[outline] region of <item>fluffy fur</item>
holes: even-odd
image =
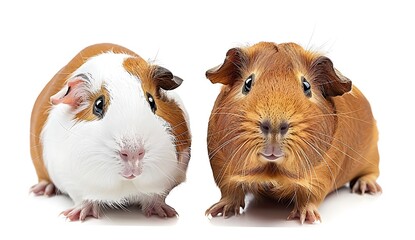
[[[51,183],[61,192],[68,194],[75,203],[75,207],[63,213],[72,220],[82,220],[89,216],[98,217],[101,205],[122,206],[136,202],[140,203],[147,215],[155,214],[163,217],[176,215],[175,210],[163,202],[171,189],[184,180],[189,157],[184,159],[183,155],[190,156],[190,134],[187,122],[183,123],[187,117],[182,104],[175,101],[179,97],[162,100],[168,97],[151,74],[158,66],[149,65],[136,55],[112,50],[121,48],[115,45],[100,45],[101,51],[85,60],[74,72],[68,75],[66,83],[78,75],[88,76],[81,87],[69,90],[85,95],[78,105],[60,103],[51,107],[40,135],[40,141],[43,163],[49,178],[39,178],[39,183],[35,188],[47,182]],[[127,179],[120,174],[127,165],[119,156],[123,148],[143,146],[145,156],[139,161],[140,167],[133,166],[139,173],[134,179]],[[151,91],[157,105],[169,104],[175,106],[177,119],[166,119],[151,110],[146,96]],[[104,116],[100,119],[91,112],[97,96],[105,95],[106,107]],[[130,71],[135,67],[126,68],[124,63],[131,60],[141,64],[134,74]],[[173,130],[176,125],[184,125],[186,129],[179,133]],[[177,134],[184,135],[186,141],[177,142]],[[43,194],[46,189],[40,189],[37,193]],[[61,92],[68,91],[66,85]],[[39,111],[35,104],[34,111]]]
[[[321,220],[317,209],[328,193],[352,181],[353,191],[376,193],[382,190],[376,182],[379,172],[378,165],[379,159],[377,147],[378,134],[375,122],[368,102],[362,94],[350,81],[334,68],[330,59],[313,52],[307,51],[294,43],[278,44],[262,42],[247,48],[236,48],[229,50],[223,64],[206,72],[207,77],[214,83],[224,84],[212,110],[208,132],[208,150],[214,178],[221,191],[222,199],[207,210],[206,214],[227,216],[239,213],[240,208],[245,206],[244,198],[249,191],[258,196],[265,196],[279,200],[283,199],[295,204],[289,218],[299,217],[301,222]],[[245,80],[250,76],[255,76],[249,93],[243,91]],[[305,94],[303,86],[304,78],[311,86],[311,97]],[[277,153],[270,158],[266,158],[264,153],[272,150]]]

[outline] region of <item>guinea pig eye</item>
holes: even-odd
[[[244,95],[248,94],[251,90],[255,75],[253,74],[252,74],[245,80],[244,85],[242,91],[242,92]]]
[[[100,118],[102,118],[104,115],[105,99],[106,98],[102,95],[103,96],[98,97],[95,101],[93,108],[93,114]]]
[[[157,107],[155,101],[153,97],[150,93],[146,93],[147,99],[148,102],[150,106],[153,113],[155,113],[157,109]]]
[[[311,86],[309,82],[303,77],[301,77],[303,89],[305,95],[310,98],[312,94],[311,90]]]

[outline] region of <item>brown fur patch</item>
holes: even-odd
[[[105,87],[104,84],[99,91],[94,93],[86,93],[88,94],[87,98],[84,101],[88,102],[86,103],[81,103],[81,108],[84,104],[88,106],[86,107],[76,114],[75,117],[77,121],[90,121],[97,120],[100,118],[94,114],[93,111],[94,106],[95,102],[100,96],[104,96],[104,116],[110,104],[110,96],[108,91]]]
[[[169,99],[156,83],[154,79],[155,71],[155,67],[147,64],[144,60],[136,58],[129,58],[124,61],[124,67],[129,73],[134,75],[141,79],[142,88],[145,95],[148,93],[152,95],[155,101],[157,108],[155,114],[162,118],[170,124],[172,133],[175,137],[175,144],[177,153],[183,152],[190,147],[191,139],[190,133],[187,125],[183,111],[173,99]]]

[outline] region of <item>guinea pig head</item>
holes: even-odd
[[[170,181],[176,177],[177,167],[177,152],[175,141],[179,131],[187,132],[186,124],[177,124],[186,122],[182,111],[174,100],[167,97],[166,92],[179,86],[182,80],[163,67],[149,64],[138,56],[130,56],[125,54],[103,53],[88,60],[70,76],[61,90],[51,97],[51,102],[55,107],[54,111],[60,114],[64,113],[59,123],[71,133],[67,141],[76,149],[69,153],[79,160],[80,171],[90,174],[95,172],[98,180],[102,178],[105,182],[115,180],[147,179],[149,181]],[[182,134],[186,140],[190,141],[186,134]]]
[[[313,165],[322,160],[325,152],[333,141],[332,137],[336,127],[336,111],[331,98],[341,95],[351,90],[352,82],[337,71],[329,58],[305,50],[294,43],[278,44],[262,42],[250,47],[229,49],[223,64],[206,72],[207,78],[213,83],[220,83],[224,85],[216,101],[209,126],[208,145],[211,159],[221,151],[227,151],[228,170],[222,170],[223,174],[248,175],[255,175],[263,172],[276,171],[295,177],[300,177],[310,172]]]

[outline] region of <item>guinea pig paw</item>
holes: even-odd
[[[223,200],[222,200],[217,203],[211,206],[210,208],[206,210],[205,215],[215,217],[219,216],[223,216],[224,218],[228,218],[232,216],[240,215],[242,212],[243,207],[244,209],[244,203],[238,203],[230,202]]]
[[[360,194],[368,193],[373,194],[381,193],[382,192],[382,188],[380,186],[372,177],[368,176],[364,176],[360,178],[359,178],[353,186],[351,191],[353,192],[351,193],[359,193],[360,191]]]
[[[45,195],[46,196],[51,196],[57,194],[56,188],[55,188],[54,184],[44,180],[34,185],[30,188],[30,192],[32,192],[37,196]]]
[[[287,220],[291,220],[293,219],[300,218],[299,219],[302,225],[305,222],[312,224],[318,222],[322,222],[321,217],[316,206],[313,204],[308,204],[304,207],[296,208],[292,211],[291,212],[287,218]]]
[[[84,201],[84,202],[72,208],[66,210],[61,213],[62,214],[69,220],[72,221],[83,221],[88,217],[93,217],[98,219],[99,217],[100,212],[98,203],[93,202],[89,201]]]
[[[142,204],[142,209],[144,213],[147,217],[149,217],[153,215],[156,215],[162,218],[170,218],[178,215],[178,214],[174,208],[165,203],[165,196],[160,195],[156,194],[156,195],[147,196],[147,198],[144,198]]]
[[[175,209],[165,203],[161,203],[163,204],[159,204],[151,206],[150,206],[144,209],[144,212],[147,217],[149,217],[153,215],[157,215],[162,218],[170,218],[178,215],[178,214]]]

